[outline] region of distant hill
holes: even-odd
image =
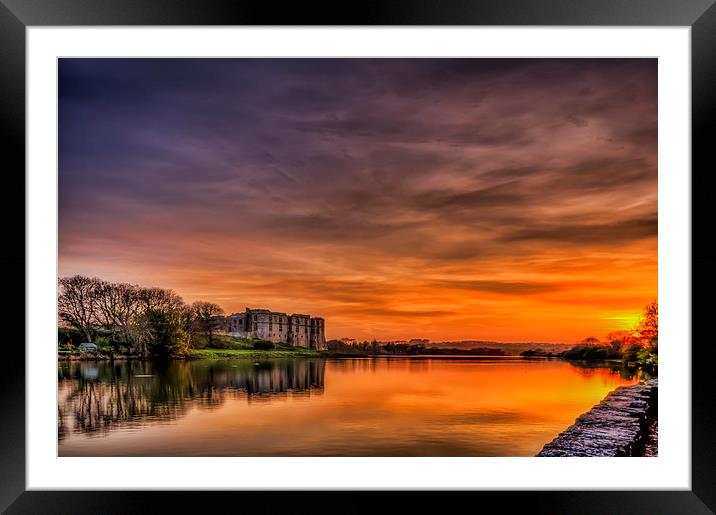
[[[430,347],[441,348],[445,348],[468,349],[484,347],[500,349],[511,355],[517,355],[526,350],[530,350],[541,349],[546,352],[551,352],[555,354],[571,348],[575,345],[573,344],[548,343],[544,342],[517,342],[511,343],[488,341],[448,341],[444,342],[431,342],[425,345]]]

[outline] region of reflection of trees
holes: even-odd
[[[372,357],[358,357],[360,358],[346,359],[341,359],[332,361],[332,366],[337,370],[353,373],[364,372],[373,372],[377,370],[378,363],[378,358]],[[391,362],[391,358],[381,358],[380,364],[389,368]]]
[[[200,406],[205,409],[212,409],[221,405],[226,398],[262,399],[268,401],[284,399],[290,395],[309,395],[323,392],[325,364],[323,360],[276,360],[260,363],[237,361],[206,362],[176,361],[163,364],[144,362],[91,363],[83,362],[66,364],[59,369],[58,435],[61,440],[70,431],[85,433],[103,433],[118,427],[130,427],[150,421],[170,421],[182,416],[190,406]]]
[[[578,369],[580,374],[586,377],[590,377],[596,374],[600,370],[609,369],[609,373],[613,375],[619,375],[622,379],[631,380],[635,378],[638,380],[644,380],[650,378],[649,374],[640,369],[633,367],[628,367],[622,364],[606,364],[603,362],[577,361],[572,360],[567,361],[570,365]]]

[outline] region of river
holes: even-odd
[[[305,359],[176,361],[164,364],[145,362],[60,362],[58,369],[58,456],[532,456],[616,386],[636,383],[638,378],[622,370],[605,367],[587,367],[556,359],[527,359],[516,357],[386,357],[353,359]]]

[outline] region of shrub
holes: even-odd
[[[85,339],[82,333],[76,329],[62,328],[58,328],[58,345],[66,347],[68,343],[72,346],[75,347],[82,343]]]
[[[559,356],[569,360],[585,360],[589,361],[594,360],[601,360],[619,358],[621,357],[621,353],[610,345],[600,344],[581,344],[575,346],[568,350],[559,354]]]
[[[658,336],[654,336],[648,344],[639,350],[636,355],[636,359],[639,364],[643,366],[650,367],[658,367]]]
[[[623,354],[623,361],[626,363],[636,363],[638,360],[638,355],[642,350],[642,346],[637,343],[631,343],[624,349]]]
[[[139,356],[160,359],[187,356],[189,349],[190,335],[186,328],[186,316],[182,311],[173,309],[149,308],[138,319],[134,329],[136,337]]]
[[[274,343],[270,341],[264,340],[255,340],[253,343],[253,348],[256,350],[270,350],[275,348]]]

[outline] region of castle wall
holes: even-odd
[[[286,313],[274,312],[263,309],[246,309],[245,313],[233,313],[225,318],[224,333],[234,336],[267,340],[277,343],[283,342],[296,346],[318,349],[325,349],[325,322],[323,318],[313,318],[308,315],[298,314],[287,315]]]
[[[268,319],[268,329],[266,339],[275,342],[288,342],[288,316],[284,313],[280,313],[270,312]]]

